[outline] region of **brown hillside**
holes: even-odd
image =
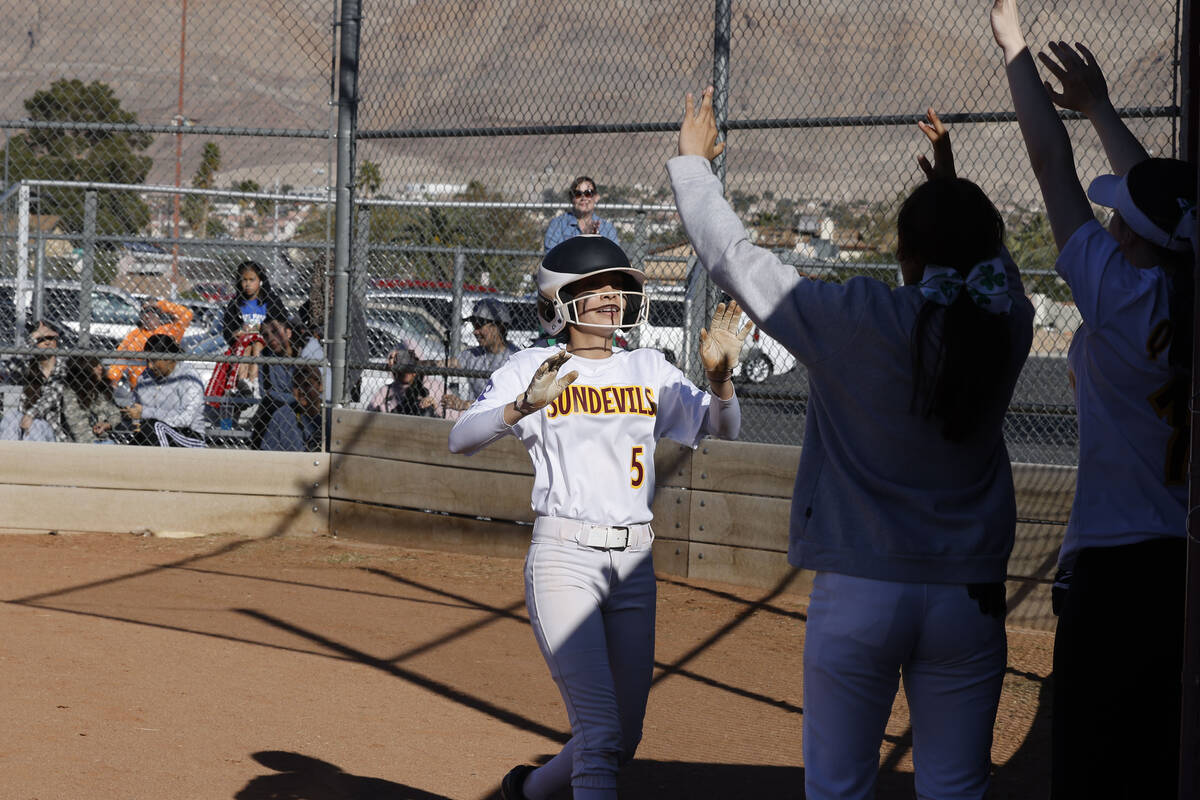
[[[360,125],[364,130],[675,121],[684,90],[698,89],[711,79],[712,3],[678,0],[624,0],[605,4],[516,0],[364,0]],[[806,3],[733,0],[730,119],[888,114],[916,117],[928,104],[950,113],[1008,110],[1008,100],[983,1],[929,0],[888,6],[856,0],[815,0]],[[202,124],[327,130],[332,11],[328,2],[190,0],[184,114]],[[9,120],[23,117],[22,99],[60,77],[107,81],[141,121],[167,124],[176,113],[179,71],[179,7],[130,0],[6,2],[0,6],[0,113]],[[575,173],[593,172],[602,183],[664,185],[663,163],[674,147],[671,133],[650,134],[363,141],[357,155],[383,164],[384,192],[398,192],[406,183],[461,183],[478,178],[520,200],[535,197],[546,187],[559,188]],[[734,133],[729,141],[730,186],[815,200],[888,199],[917,177],[913,157],[924,142],[907,126]],[[1032,43],[1063,37],[1087,41],[1101,54],[1118,105],[1170,105],[1174,5],[1164,1],[1112,0],[1072,4],[1048,1],[1023,4]],[[325,184],[331,149],[327,140],[223,138],[223,182],[250,176],[262,183]],[[963,171],[1006,198],[1029,200],[1031,177],[1012,125],[959,125],[956,135]],[[174,138],[157,136],[152,180],[170,183],[174,176]],[[1171,150],[1171,125],[1159,120],[1135,125],[1157,151]],[[1102,169],[1094,137],[1082,130],[1075,140],[1084,173]],[[203,137],[187,136],[182,168],[185,183],[194,171]]]

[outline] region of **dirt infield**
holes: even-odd
[[[247,540],[225,537],[173,540],[124,535],[0,535],[0,678],[6,688],[0,740],[0,796],[12,799],[143,798],[478,800],[493,796],[499,779],[513,764],[553,754],[566,736],[566,715],[528,629],[519,561],[354,544],[328,539]],[[800,662],[806,609],[801,598],[720,584],[664,578],[659,583],[657,667],[639,758],[622,772],[622,798],[802,798]],[[1041,797],[1048,780],[1048,731],[1044,692],[1053,642],[1050,634],[1014,630],[993,752],[995,798]],[[911,744],[901,692],[881,754],[880,798],[912,797]]]

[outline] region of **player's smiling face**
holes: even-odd
[[[623,314],[625,301],[621,291],[621,280],[611,273],[602,273],[576,282],[572,287],[576,296],[576,313],[580,326],[603,326],[607,331],[619,327]]]

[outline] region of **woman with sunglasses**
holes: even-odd
[[[605,237],[620,246],[620,242],[615,228],[611,222],[594,214],[598,198],[596,183],[589,176],[580,176],[573,181],[567,194],[573,209],[554,218],[548,226],[544,240],[544,248],[547,253],[555,246],[568,239],[583,234],[597,234]]]
[[[55,441],[67,442],[71,439],[63,423],[63,400],[66,378],[66,361],[52,354],[44,357],[33,357],[28,363],[22,396],[20,428],[23,434],[29,434],[35,422],[40,420],[46,423],[53,432]],[[42,350],[53,351],[59,347],[62,332],[58,325],[46,320],[39,320],[30,327],[29,342],[32,346]]]

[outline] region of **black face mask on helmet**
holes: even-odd
[[[566,240],[550,250],[545,256],[537,274],[538,295],[537,312],[541,324],[549,335],[554,336],[562,332],[568,323],[578,324],[578,297],[571,290],[572,284],[594,275],[611,272],[617,274],[623,308],[620,324],[611,326],[599,325],[594,327],[610,327],[614,330],[626,330],[643,323],[647,320],[648,300],[644,293],[645,273],[632,266],[627,256],[619,246],[605,237],[597,235],[581,235]]]

